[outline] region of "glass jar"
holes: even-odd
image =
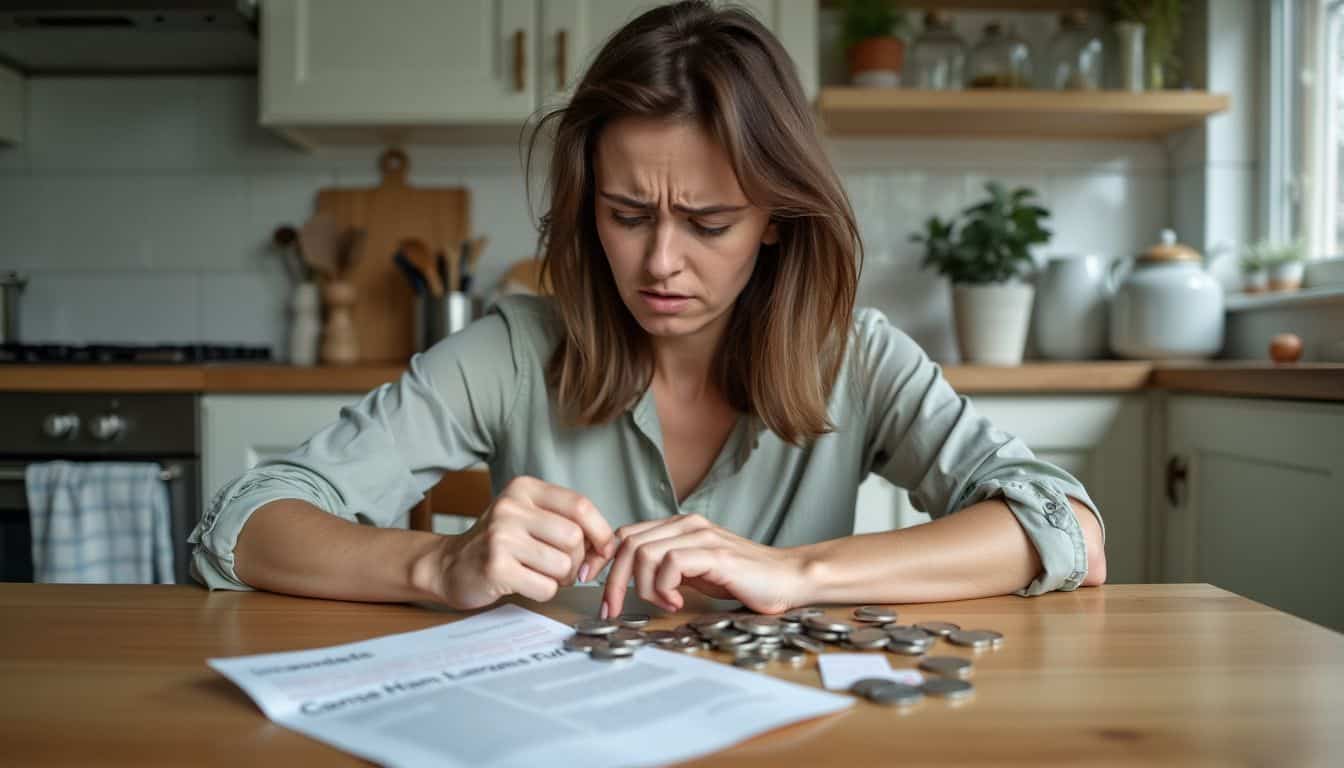
[[[997,22],[986,24],[982,38],[971,51],[968,63],[969,88],[1030,88],[1032,67],[1030,46],[1010,29]]]
[[[924,29],[914,42],[910,50],[911,87],[926,90],[961,90],[965,84],[965,68],[968,45],[953,29],[951,15],[945,11],[930,11],[925,16]]]
[[[1047,51],[1047,66],[1042,87],[1058,90],[1096,90],[1100,88],[1103,68],[1103,44],[1100,36],[1089,30],[1087,11],[1075,10],[1061,13],[1059,30],[1049,43]]]

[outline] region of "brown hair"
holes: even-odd
[[[778,243],[762,247],[753,273],[736,302],[715,362],[714,378],[734,409],[756,415],[783,440],[797,445],[834,429],[825,410],[848,344],[862,249],[851,207],[821,145],[811,111],[787,53],[775,37],[748,12],[730,7],[718,9],[700,0],[689,0],[656,8],[637,17],[608,40],[578,84],[569,103],[543,116],[529,141],[528,168],[541,129],[554,122],[548,183],[548,210],[541,220],[542,273],[549,279],[564,331],[547,369],[548,386],[570,420],[581,425],[606,423],[632,404],[649,385],[653,360],[646,335],[622,301],[596,231],[594,158],[601,130],[617,119],[630,116],[694,121],[726,149],[747,200],[769,212],[778,229]]]

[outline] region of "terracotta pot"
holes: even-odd
[[[892,36],[867,38],[852,46],[848,52],[848,61],[851,78],[860,73],[874,71],[887,71],[899,74],[902,70],[905,51],[905,43],[902,39]]]

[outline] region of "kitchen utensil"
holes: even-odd
[[[1066,360],[1096,359],[1105,355],[1107,342],[1106,330],[1108,293],[1107,286],[1107,271],[1102,257],[1096,253],[1077,256],[1058,256],[1050,260],[1038,281],[1033,322],[1034,336],[1038,352],[1047,359]]]
[[[326,282],[323,287],[322,293],[327,312],[327,320],[323,330],[321,349],[321,358],[324,363],[342,365],[354,363],[359,359],[358,340],[353,327],[352,311],[357,295],[352,284],[342,280],[333,279]]]
[[[21,341],[20,326],[20,297],[27,285],[28,279],[16,271],[0,272],[0,343],[11,344],[17,344]]]
[[[351,270],[358,261],[362,254],[366,233],[362,228],[350,228],[343,233],[337,263],[338,274],[343,278],[349,275]]]
[[[298,233],[293,226],[281,225],[275,229],[272,235],[272,245],[280,251],[284,267],[291,282],[297,284],[310,280],[312,276],[299,255]]]
[[[317,362],[322,330],[321,311],[318,288],[314,282],[304,281],[295,285],[290,300],[290,323],[288,364],[299,366],[311,366]]]
[[[299,239],[304,259],[316,273],[326,278],[334,278],[338,272],[338,255],[341,245],[340,231],[335,219],[332,215],[319,211],[304,224],[299,233]]]
[[[428,291],[426,279],[417,266],[410,261],[404,251],[398,249],[393,258],[395,264],[402,273],[415,296],[425,296]]]
[[[1133,259],[1132,268],[1115,289],[1110,315],[1110,339],[1112,350],[1120,356],[1139,359],[1202,358],[1216,354],[1223,345],[1224,317],[1223,292],[1220,283],[1209,273],[1198,252],[1177,242],[1175,232],[1167,228],[1161,232],[1161,242]],[[1112,283],[1117,273],[1132,260],[1121,259],[1111,266]]]
[[[440,298],[444,295],[445,289],[444,283],[440,276],[436,260],[425,243],[417,238],[408,238],[401,241],[399,249],[409,263],[413,265],[425,282],[428,295],[434,298]]]
[[[407,185],[409,163],[404,152],[390,149],[380,157],[381,182],[373,188],[325,188],[318,193],[317,210],[333,215],[339,232],[358,227],[366,232],[363,248],[366,258],[356,260],[345,279],[355,287],[358,299],[352,310],[361,360],[404,363],[413,353],[416,329],[422,326],[413,320],[412,290],[394,260],[387,258],[404,238],[416,238],[425,243],[431,254],[458,242],[470,232],[468,191],[461,188],[418,188]]]

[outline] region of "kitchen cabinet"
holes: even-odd
[[[1022,439],[1042,459],[1054,463],[1080,479],[1100,509],[1105,522],[1108,583],[1139,583],[1151,580],[1148,565],[1149,539],[1148,464],[1149,406],[1146,394],[1122,395],[980,396],[971,399],[977,410],[999,428]],[[886,498],[879,500],[875,489],[869,493],[874,505],[861,510],[860,521],[864,529],[901,528],[930,521],[927,514],[914,510],[905,492],[881,481]],[[887,500],[890,523],[882,527],[876,503]]]
[[[403,143],[470,140],[479,134],[517,138],[514,129],[541,107],[561,102],[609,35],[659,0],[392,0],[373,4],[361,0],[264,0],[261,4],[260,121],[303,146],[331,143]],[[750,0],[744,3],[778,36],[795,61],[809,99],[815,98],[817,87],[816,3],[791,0]]]
[[[1344,563],[1338,548],[1344,540],[1344,405],[1298,401],[1171,395],[1167,408],[1163,567],[1163,580],[1208,582],[1338,630],[1344,630]]]
[[[0,144],[18,144],[23,140],[26,108],[26,82],[22,75],[0,64]]]

